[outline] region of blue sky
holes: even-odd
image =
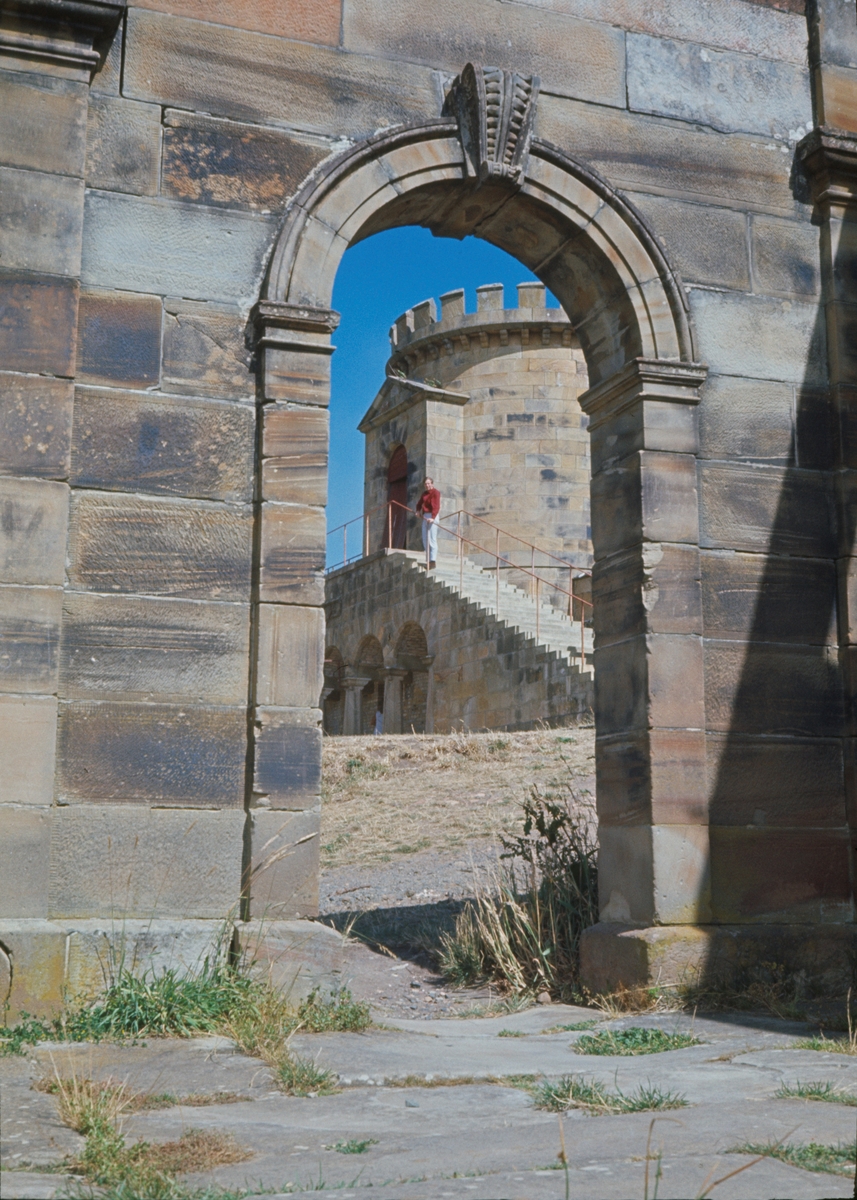
[[[396,316],[423,300],[463,286],[466,292],[466,311],[475,311],[477,285],[503,282],[506,305],[516,306],[516,284],[536,278],[513,258],[484,241],[470,237],[461,241],[434,237],[427,229],[407,227],[378,234],[346,251],[334,287],[333,306],[342,316],[333,340],[337,348],[332,363],[330,484],[328,502],[328,529],[362,513],[364,437],[355,429],[383,382],[385,364],[390,352],[388,331]],[[548,304],[558,303],[549,296]]]

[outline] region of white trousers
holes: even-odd
[[[428,561],[437,561],[437,555],[438,533],[436,519],[429,516],[424,515],[422,519],[422,540],[424,548],[426,552]]]

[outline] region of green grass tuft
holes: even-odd
[[[822,1034],[799,1040],[792,1044],[794,1048],[823,1052],[836,1053],[854,1056],[857,1052],[857,1045],[854,1038],[841,1038],[831,1039]]]
[[[618,1089],[613,1093],[599,1082],[576,1076],[566,1076],[557,1081],[547,1080],[532,1089],[536,1107],[562,1113],[570,1108],[579,1108],[591,1115],[612,1115],[650,1111],[662,1111],[686,1107],[688,1103],[684,1096],[670,1091],[664,1091],[651,1083],[639,1086],[632,1093],[625,1093]]]
[[[552,1034],[568,1032],[578,1032],[588,1030],[598,1024],[598,1020],[594,1019],[581,1022],[568,1024],[561,1024],[546,1028],[540,1031],[543,1034]]]
[[[378,1140],[373,1138],[360,1140],[354,1139],[346,1141],[340,1141],[323,1147],[326,1149],[335,1151],[344,1154],[361,1154],[367,1151],[369,1147],[378,1144]]]
[[[571,1047],[574,1052],[589,1055],[616,1056],[629,1056],[649,1054],[678,1049],[700,1044],[696,1037],[687,1033],[668,1033],[658,1029],[635,1027],[619,1030],[604,1030],[596,1034],[584,1034]]]
[[[283,1056],[276,1066],[275,1072],[278,1083],[286,1094],[298,1097],[303,1097],[334,1094],[338,1089],[332,1072],[326,1069],[320,1068],[311,1060],[289,1054]]]
[[[317,1033],[338,1032],[362,1032],[372,1025],[369,1007],[366,1003],[354,1000],[348,989],[343,989],[330,1000],[322,999],[315,990],[298,1008],[295,1026],[305,1032]]]
[[[798,1082],[791,1086],[782,1085],[775,1094],[775,1098],[799,1098],[807,1100],[822,1101],[857,1107],[857,1095],[837,1089],[829,1082],[820,1081],[804,1083]]]
[[[737,1153],[767,1156],[810,1171],[849,1176],[854,1171],[857,1160],[857,1142],[830,1144],[810,1143],[768,1143],[764,1144],[748,1143],[730,1148],[729,1153]]]
[[[501,1029],[497,1036],[504,1038],[522,1038],[527,1036],[526,1032],[507,1029]]]

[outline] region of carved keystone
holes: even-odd
[[[453,83],[444,108],[444,114],[457,117],[468,176],[476,177],[479,184],[492,179],[506,179],[520,187],[524,178],[533,130],[536,104],[540,81],[538,76],[524,76],[511,71],[468,63]]]

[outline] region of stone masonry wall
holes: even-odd
[[[327,575],[327,658],[343,657],[346,674],[363,675],[359,664],[361,643],[369,634],[381,644],[386,668],[396,668],[408,663],[397,655],[403,628],[411,622],[423,630],[431,663],[428,685],[431,732],[444,733],[459,729],[529,729],[543,722],[561,724],[589,717],[592,695],[591,673],[581,674],[565,657],[541,647],[427,575],[419,561],[406,554],[381,552]]]

